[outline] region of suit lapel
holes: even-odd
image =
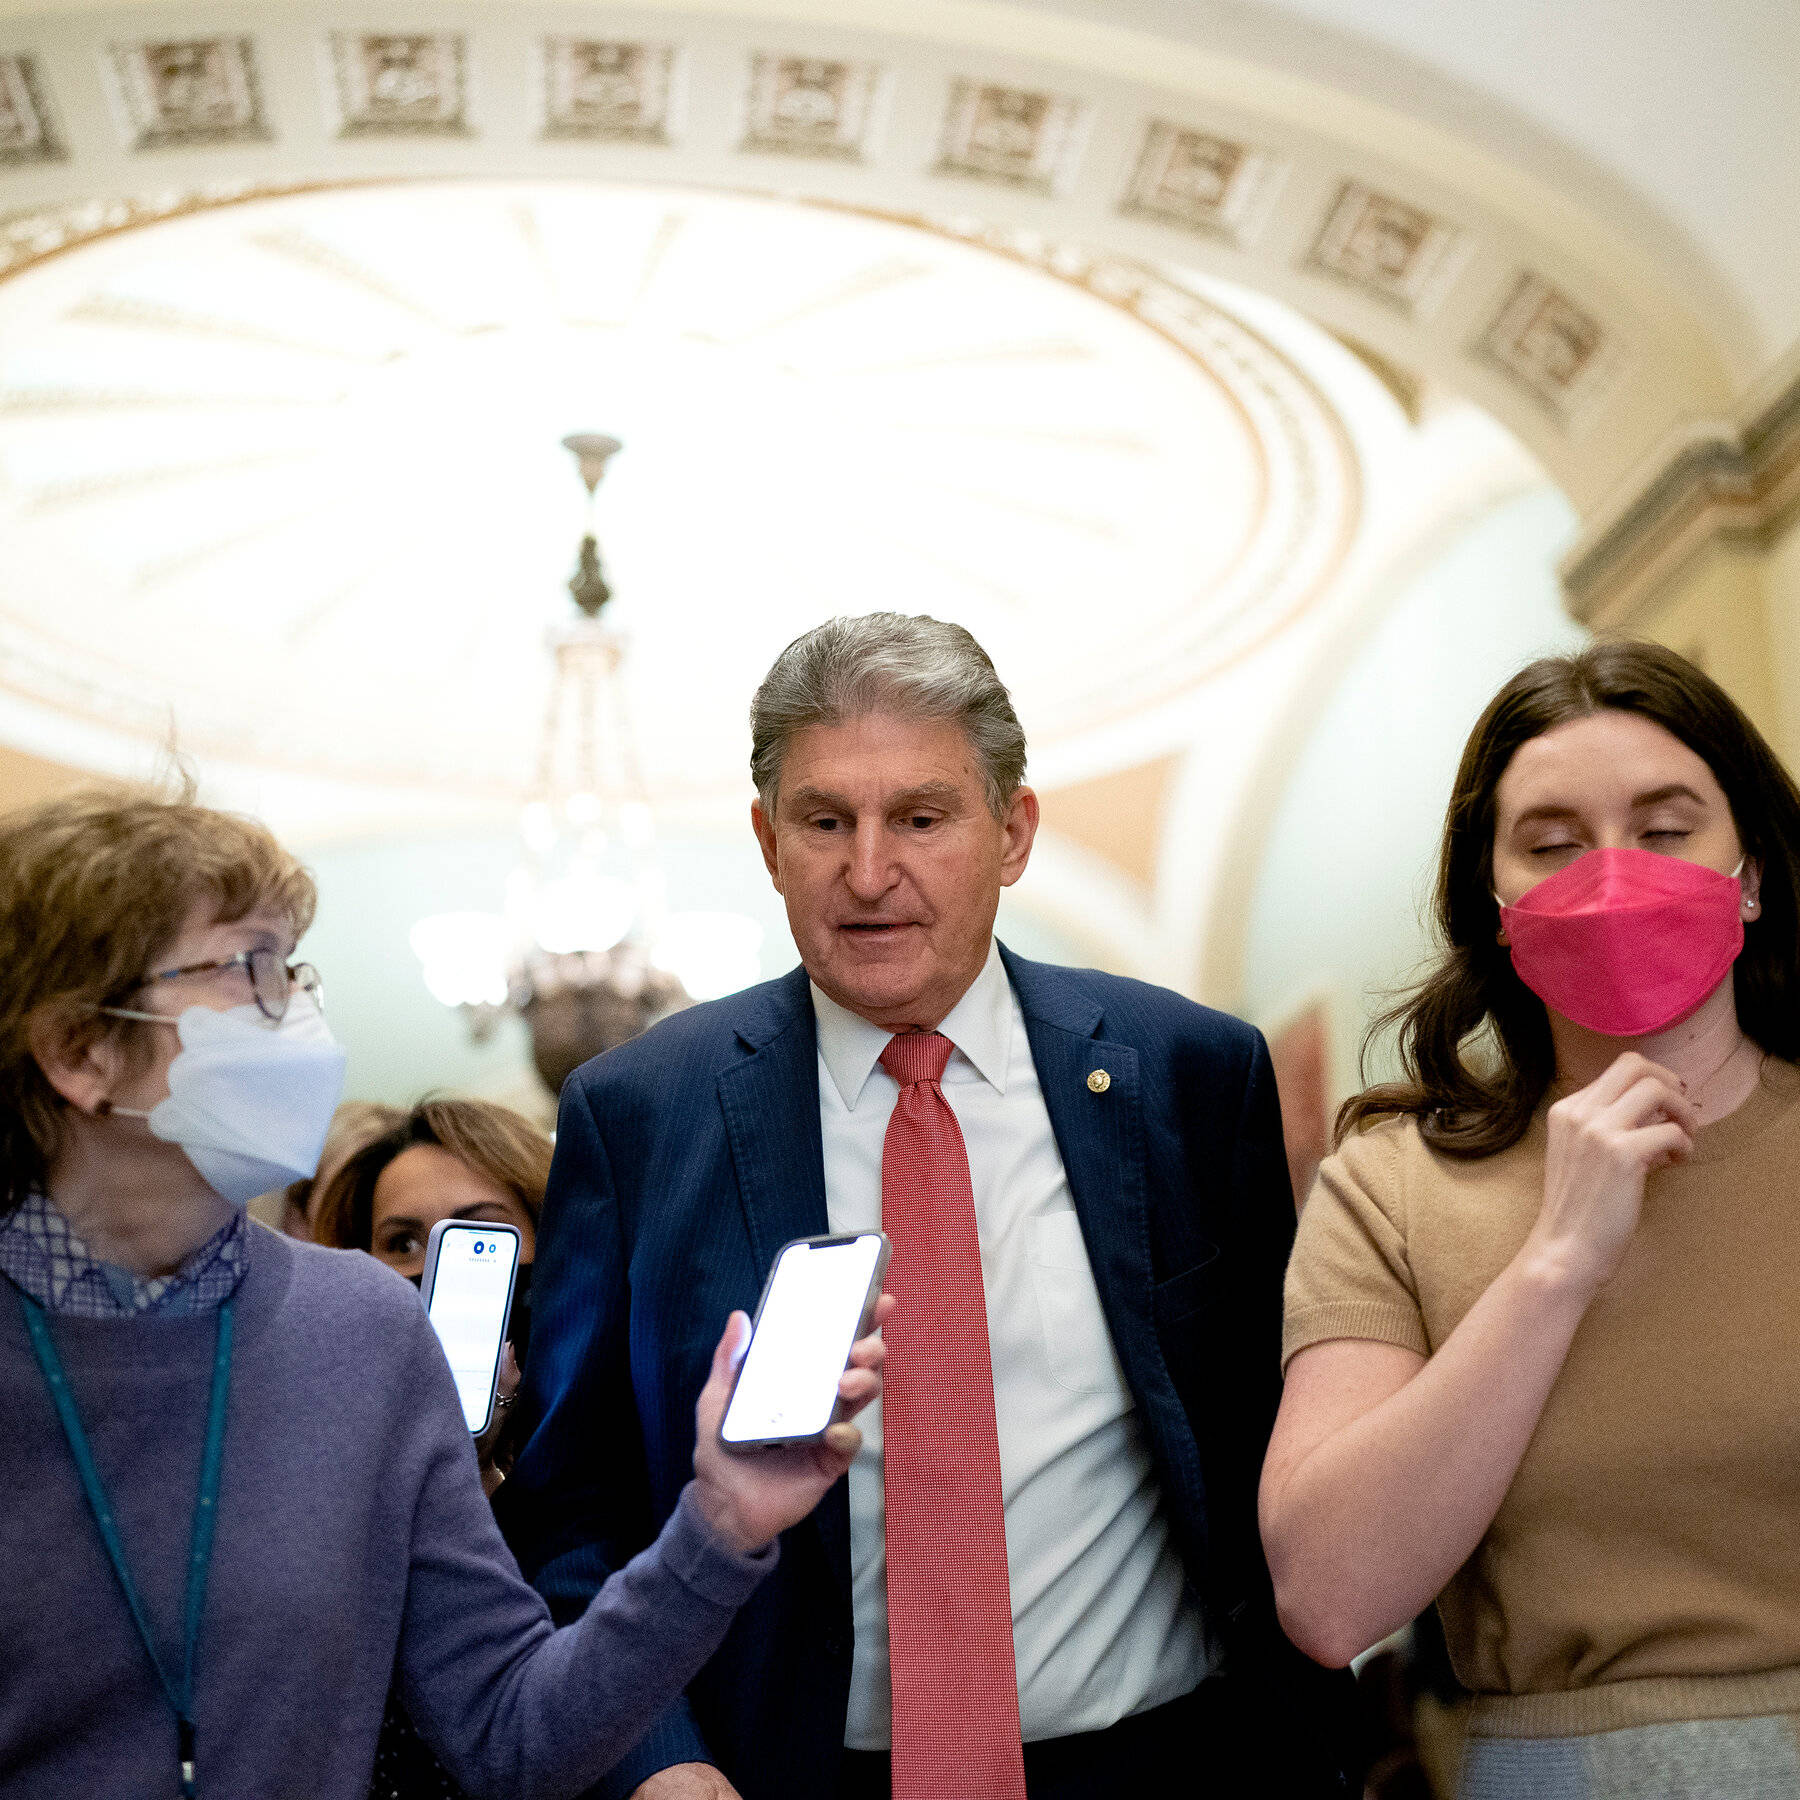
[[[1153,1283],[1146,1184],[1147,1158],[1139,1054],[1132,1046],[1106,1038],[1102,1007],[1076,992],[1057,969],[1014,957],[1002,947],[1002,953],[1020,1003],[1042,1093],[1069,1185],[1101,1302],[1130,1386],[1139,1397],[1158,1391],[1167,1380],[1155,1339],[1151,1297]]]
[[[718,1091],[759,1286],[765,1280],[780,1247],[795,1238],[825,1235],[830,1229],[824,1176],[820,1117],[816,1023],[804,968],[798,968],[769,992],[762,1014],[738,1029],[746,1057],[719,1076]],[[847,1613],[850,1577],[849,1522],[845,1484],[836,1484],[813,1514],[842,1604]]]
[[[739,1029],[739,1035],[749,1055],[719,1076],[718,1089],[759,1282],[765,1279],[778,1249],[792,1238],[825,1234],[829,1230],[820,1129],[816,1032],[804,970],[797,970],[777,986],[761,1018]]]

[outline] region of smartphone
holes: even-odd
[[[450,1219],[435,1223],[429,1234],[420,1291],[430,1320],[444,1347],[471,1434],[480,1435],[490,1424],[521,1247],[521,1234],[517,1226]]]
[[[744,1450],[817,1441],[837,1415],[837,1387],[855,1341],[870,1330],[891,1248],[883,1233],[871,1233],[794,1240],[778,1253],[756,1311],[752,1331],[721,1426],[721,1440],[727,1449]]]

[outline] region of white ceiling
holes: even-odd
[[[1131,293],[1100,298],[1104,272],[1042,244],[999,252],[943,230],[784,202],[584,184],[439,183],[368,187],[250,202],[96,241],[0,283],[0,685],[142,740],[174,733],[189,752],[297,773],[516,801],[531,781],[547,682],[546,632],[574,613],[564,589],[585,510],[563,435],[599,429],[625,440],[601,491],[598,528],[619,599],[608,618],[631,637],[629,692],[653,790],[665,801],[742,792],[745,701],[757,674],[788,639],[835,611],[931,610],[969,624],[1005,669],[1040,747],[1113,723],[1198,684],[1289,622],[1328,587],[1356,530],[1361,479],[1343,417],[1396,410],[1320,332],[1286,327],[1337,396],[1223,304],[1130,269]]]
[[[1800,230],[1778,147],[1793,134],[1790,46],[1776,27],[1689,42],[1660,28],[1669,0],[1650,0],[1637,38],[1570,25],[1604,10],[1590,4],[1537,13],[1522,0],[1477,0],[1452,8],[1312,3],[1316,11],[1157,0],[643,0],[619,15],[551,0],[492,7],[417,0],[401,22],[325,0],[272,0],[236,5],[0,1],[0,77],[38,90],[52,143],[46,155],[0,146],[0,278],[128,205],[157,218],[218,194],[421,176],[604,179],[787,194],[911,217],[963,209],[990,224],[1224,279],[1274,296],[1407,371],[1489,410],[1533,449],[1585,516],[1609,504],[1686,419],[1733,414],[1800,325],[1800,284],[1790,278]],[[666,59],[669,116],[651,133],[564,132],[552,121],[562,57],[601,47]],[[836,71],[850,96],[829,154],[766,132],[769,93],[804,69]],[[442,109],[424,129],[356,118],[359,57],[408,43],[422,48],[409,74]],[[158,44],[206,54],[217,91],[174,132],[144,129],[144,57]],[[1036,110],[1025,167],[970,168],[971,94]],[[1555,50],[1555,70],[1533,64],[1538,42]]]

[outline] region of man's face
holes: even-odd
[[[956,721],[920,721],[877,712],[836,725],[803,728],[786,745],[774,817],[753,805],[752,820],[808,975],[827,995],[851,1011],[891,1029],[936,1027],[966,991],[986,960],[1000,889],[1016,881],[1026,866],[1038,819],[1037,797],[1026,787],[1016,791],[999,821],[988,810],[985,776],[966,733]]]

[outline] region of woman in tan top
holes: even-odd
[[[1800,1794],[1800,1015],[1800,790],[1719,687],[1677,655],[1650,645],[1613,643],[1527,667],[1496,696],[1466,746],[1448,816],[1435,903],[1445,956],[1396,1014],[1406,1079],[1352,1099],[1300,1223],[1286,1298],[1286,1391],[1261,1485],[1263,1532],[1284,1626],[1320,1662],[1343,1664],[1437,1599],[1458,1675],[1477,1694],[1461,1793],[1484,1800],[1713,1799]]]

